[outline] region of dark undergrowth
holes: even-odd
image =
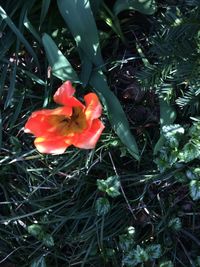
[[[76,2],[76,16],[66,17],[61,13],[67,10],[71,12],[76,1],[36,1],[10,0],[0,2],[0,142],[1,146],[0,163],[0,267],[62,267],[67,266],[124,267],[180,267],[200,267],[200,231],[199,227],[200,189],[200,122],[199,118],[200,74],[199,58],[200,48],[200,8],[199,1],[192,0],[162,1],[145,0],[143,4],[139,1],[109,1],[81,0]],[[94,90],[101,99],[104,109],[101,119],[106,127],[94,150],[83,150],[70,146],[63,155],[48,155],[40,154],[33,145],[34,137],[24,133],[24,126],[31,113],[36,110],[55,107],[52,99],[56,89],[66,80],[71,80],[78,91],[76,95],[81,101],[85,94]],[[89,23],[79,18],[93,17]],[[97,45],[96,55],[92,49]]]

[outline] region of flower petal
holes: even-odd
[[[94,119],[96,120],[93,120],[91,127],[81,133],[82,134],[76,135],[76,139],[75,136],[73,141],[72,139],[72,144],[77,147],[80,148],[86,149],[90,149],[94,148],[102,132],[105,127],[102,122],[98,119]]]
[[[102,106],[97,95],[94,93],[90,93],[86,95],[85,94],[84,98],[86,105],[85,114],[87,119],[90,120],[96,119],[100,117],[102,113]]]
[[[67,81],[59,87],[53,97],[55,102],[61,105],[72,107],[84,107],[84,106],[79,100],[74,97],[73,96],[74,92],[75,94],[75,89],[72,85],[70,81]]]
[[[59,137],[51,138],[39,137],[35,139],[34,143],[37,149],[40,153],[53,154],[62,154],[64,153],[66,149],[70,144],[68,144],[64,138]]]
[[[67,117],[72,115],[72,109],[73,108],[69,107],[64,106],[66,107],[61,107],[54,109],[45,109],[38,111],[32,113],[25,125],[24,131],[27,133],[31,133],[35,135],[36,137],[40,136],[44,136],[49,134],[49,131],[52,127],[52,123],[51,125],[50,120],[51,116],[58,115],[63,115]]]

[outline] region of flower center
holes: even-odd
[[[64,116],[66,115],[55,115],[51,116],[50,121],[51,124],[56,131],[59,131],[60,135],[70,135],[76,133],[80,133],[87,127],[87,123],[85,115],[83,112],[82,108],[78,107],[73,107],[72,111],[72,115],[69,117]]]

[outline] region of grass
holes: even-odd
[[[1,143],[0,170],[0,266],[24,267],[105,266],[126,266],[157,266],[161,267],[180,266],[200,266],[199,195],[198,169],[199,155],[192,150],[187,153],[193,155],[192,160],[178,161],[171,163],[173,149],[179,152],[180,147],[172,147],[165,141],[159,151],[167,151],[164,163],[170,166],[162,172],[158,171],[163,159],[161,154],[157,154],[157,165],[153,151],[161,133],[166,138],[159,128],[159,118],[156,118],[153,107],[159,108],[158,97],[162,95],[164,90],[159,90],[162,83],[173,83],[174,92],[165,91],[169,104],[176,107],[177,118],[175,122],[186,128],[182,142],[187,142],[191,139],[198,149],[198,142],[188,130],[192,124],[188,110],[187,101],[183,119],[181,108],[175,103],[181,92],[185,95],[184,79],[180,80],[167,76],[165,80],[160,72],[166,73],[165,57],[152,52],[158,44],[155,36],[161,32],[164,21],[159,29],[155,19],[167,18],[167,7],[173,12],[173,7],[166,0],[164,6],[158,3],[158,13],[148,15],[127,11],[119,15],[115,27],[108,27],[105,16],[96,16],[103,56],[107,70],[106,74],[109,85],[119,100],[129,121],[131,132],[135,137],[141,156],[139,161],[132,157],[127,148],[113,130],[108,119],[109,114],[105,107],[102,119],[106,127],[95,150],[81,150],[70,146],[63,155],[42,155],[35,149],[32,136],[24,133],[23,128],[27,119],[34,110],[54,106],[52,98],[61,81],[50,74],[49,64],[40,38],[45,31],[51,36],[77,72],[80,73],[81,61],[78,57],[78,50],[70,32],[62,20],[56,4],[52,1],[35,1],[32,6],[21,1],[2,1],[2,7],[9,16],[9,21],[2,20],[0,25],[2,33],[0,40],[0,104],[2,109],[0,120],[0,139]],[[145,92],[138,101],[132,93],[125,100],[123,91],[133,84],[143,88]],[[199,8],[198,4],[182,6],[176,2],[184,18],[195,12],[197,17]],[[81,100],[85,93],[94,89],[89,85],[85,90],[81,85],[77,85],[77,94]],[[157,73],[146,65],[147,61],[164,68]],[[25,13],[33,28],[27,30],[24,25]],[[112,4],[104,1],[103,9],[112,12]],[[155,84],[150,88],[146,85],[149,78]],[[193,110],[192,116],[198,120],[198,112]],[[148,92],[155,86],[157,95]],[[121,41],[117,28],[124,37]],[[191,36],[192,44],[198,38]],[[171,29],[175,26],[166,24]],[[34,34],[33,27],[38,35]],[[177,138],[175,133],[172,138]]]

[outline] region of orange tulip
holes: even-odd
[[[44,109],[32,113],[25,126],[25,133],[32,133],[36,138],[34,143],[38,151],[42,153],[53,154],[61,154],[65,152],[66,148],[72,145],[79,148],[88,149],[94,148],[104,128],[103,123],[98,119],[102,113],[102,107],[100,101],[95,93],[90,93],[84,96],[85,104],[84,106],[77,98],[73,97],[75,90],[70,81],[66,81],[56,92],[54,95],[54,101],[62,106],[52,109]]]

